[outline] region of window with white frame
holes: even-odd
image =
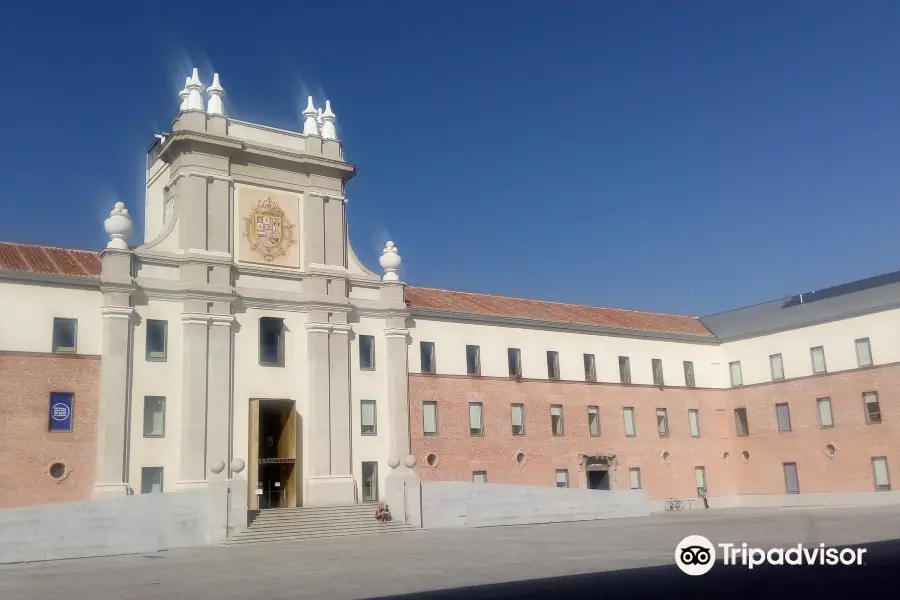
[[[789,405],[786,403],[779,403],[775,405],[777,422],[779,432],[791,432],[791,422]]]
[[[426,342],[420,342],[420,369],[422,373],[427,373],[432,374],[436,372],[435,342]]]
[[[487,483],[487,475],[486,471],[474,471],[473,474],[473,482],[478,483]]]
[[[521,350],[518,348],[508,348],[508,370],[510,378],[522,378],[522,373]]]
[[[700,432],[699,409],[689,409],[688,412],[690,433],[691,437],[700,438]]]
[[[472,376],[480,376],[481,372],[480,359],[480,347],[476,345],[466,345],[466,353],[467,375]]]
[[[547,359],[548,379],[559,379],[560,377],[559,355],[557,351],[547,351]]]
[[[824,349],[825,348],[821,346],[810,348],[811,359],[813,372],[815,374],[821,374],[827,372]]]
[[[551,405],[551,422],[552,432],[554,436],[564,436],[563,407],[560,405]]]
[[[569,486],[568,470],[562,469],[557,469],[556,472],[556,487],[561,488],[568,488]]]
[[[164,491],[163,484],[163,467],[143,467],[141,471],[141,494],[157,493],[161,493]]]
[[[830,398],[817,398],[817,410],[819,422],[821,428],[830,428],[834,426],[831,402]]]
[[[747,412],[746,408],[735,408],[734,411],[736,435],[740,437],[749,436],[749,426]]]
[[[425,435],[436,435],[438,432],[438,424],[437,403],[433,401],[423,402],[423,431]]]
[[[525,435],[524,416],[524,405],[520,403],[511,405],[511,412],[512,434],[515,436],[520,436]]]
[[[856,354],[858,367],[864,367],[873,365],[873,362],[869,337],[861,339],[855,340]]]
[[[664,386],[664,378],[662,360],[654,358],[651,361],[653,380],[654,385],[660,386]]]
[[[877,392],[864,392],[863,397],[866,420],[867,424],[880,424],[882,420],[879,401]]]
[[[377,419],[376,400],[361,400],[361,435],[373,436],[377,434]]]
[[[634,409],[633,407],[623,407],[623,417],[625,433],[626,437],[633,437],[636,435],[636,431]]]
[[[659,437],[663,438],[669,436],[668,420],[667,409],[663,408],[658,408],[656,411],[658,431]]]
[[[366,335],[359,335],[359,364],[361,370],[374,370],[376,357],[375,354],[375,340],[374,336]]]
[[[620,378],[620,382],[624,384],[631,384],[630,360],[628,356],[619,356],[618,358]]]
[[[732,387],[742,386],[743,384],[741,364],[740,361],[734,361],[729,363],[730,377]]]
[[[484,434],[483,411],[483,403],[470,403],[469,406],[470,434],[474,436],[479,436]]]
[[[590,436],[597,437],[601,435],[601,427],[599,406],[588,406],[587,408],[589,429]]]
[[[264,366],[283,367],[285,356],[284,323],[282,318],[262,317],[259,320],[259,364]]]
[[[886,457],[875,457],[871,459],[873,468],[875,489],[879,491],[887,491],[891,489],[890,480],[887,461]]]
[[[145,359],[148,361],[157,361],[162,362],[167,360],[167,321],[148,319],[146,323],[146,338]]]
[[[584,365],[585,381],[590,382],[596,382],[597,380],[595,354],[584,354],[583,357]]]
[[[774,354],[769,356],[771,377],[773,381],[785,379],[782,355],[780,354]]]
[[[69,318],[53,318],[52,345],[52,353],[76,353],[77,349],[77,319]]]
[[[165,397],[157,396],[145,396],[144,403],[143,433],[144,437],[155,437],[160,438],[165,437],[165,407],[166,401]]]
[[[694,365],[692,361],[683,361],[684,374],[685,378],[685,383],[686,387],[695,387]]]
[[[629,471],[630,489],[635,490],[642,489],[641,473],[639,468],[630,468]]]

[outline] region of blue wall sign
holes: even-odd
[[[49,420],[49,431],[72,431],[72,417],[73,395],[68,393],[51,393],[50,397]]]

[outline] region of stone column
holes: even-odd
[[[92,491],[92,496],[117,495],[126,495],[128,478],[126,461],[127,451],[130,386],[129,379],[134,309],[129,306],[106,305],[101,308],[103,322],[98,441],[95,476]]]
[[[410,453],[409,415],[408,404],[408,372],[407,355],[409,335],[404,318],[387,319],[387,327],[384,331],[386,342],[386,358],[385,362],[389,425],[389,460],[403,462]]]
[[[208,376],[208,344],[209,314],[183,313],[182,318],[183,327],[182,362],[181,426],[180,468],[179,479],[176,485],[180,488],[202,487],[206,485],[206,461],[207,441],[206,436]]]
[[[329,391],[330,384],[329,361],[329,327],[326,323],[308,322],[306,326],[307,334],[307,345],[308,417],[306,430],[309,473],[311,479],[329,476],[331,471],[330,446],[330,414]]]
[[[231,462],[232,392],[232,326],[235,318],[230,315],[210,315],[210,326],[208,344],[208,367],[207,380],[208,398],[206,416],[206,453],[208,466],[215,461],[221,461],[227,465]],[[208,473],[207,477],[214,480],[224,480],[228,478],[229,470],[225,469],[220,474]]]
[[[351,428],[350,367],[350,348],[349,339],[351,331],[350,325],[332,325],[329,347],[330,355],[330,429],[331,475],[351,477]]]

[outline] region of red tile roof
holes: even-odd
[[[52,275],[83,277],[98,277],[101,270],[101,262],[98,253],[84,250],[78,250],[5,242],[0,242],[0,270],[27,272]]]
[[[713,336],[698,319],[693,317],[587,306],[445,290],[407,286],[405,290],[405,301],[410,308],[426,309],[492,316],[520,318],[559,323],[568,323],[647,331],[708,336]]]

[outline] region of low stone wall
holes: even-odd
[[[224,482],[202,490],[118,497],[0,510],[0,563],[25,562],[155,552],[174,548],[204,546],[224,541],[229,531],[235,531],[247,525],[245,482],[236,480],[230,485]]]
[[[421,484],[422,528],[448,528],[530,524],[647,516],[651,513],[644,492],[639,490],[598,491],[594,490],[521,485],[460,482],[426,482]]]
[[[746,495],[708,498],[710,509],[757,508],[823,507],[843,507],[900,505],[900,491],[873,491],[871,492],[778,494],[760,495]],[[698,498],[680,498],[682,511],[704,509],[703,500]],[[651,512],[664,512],[667,500],[651,500],[649,504]]]

